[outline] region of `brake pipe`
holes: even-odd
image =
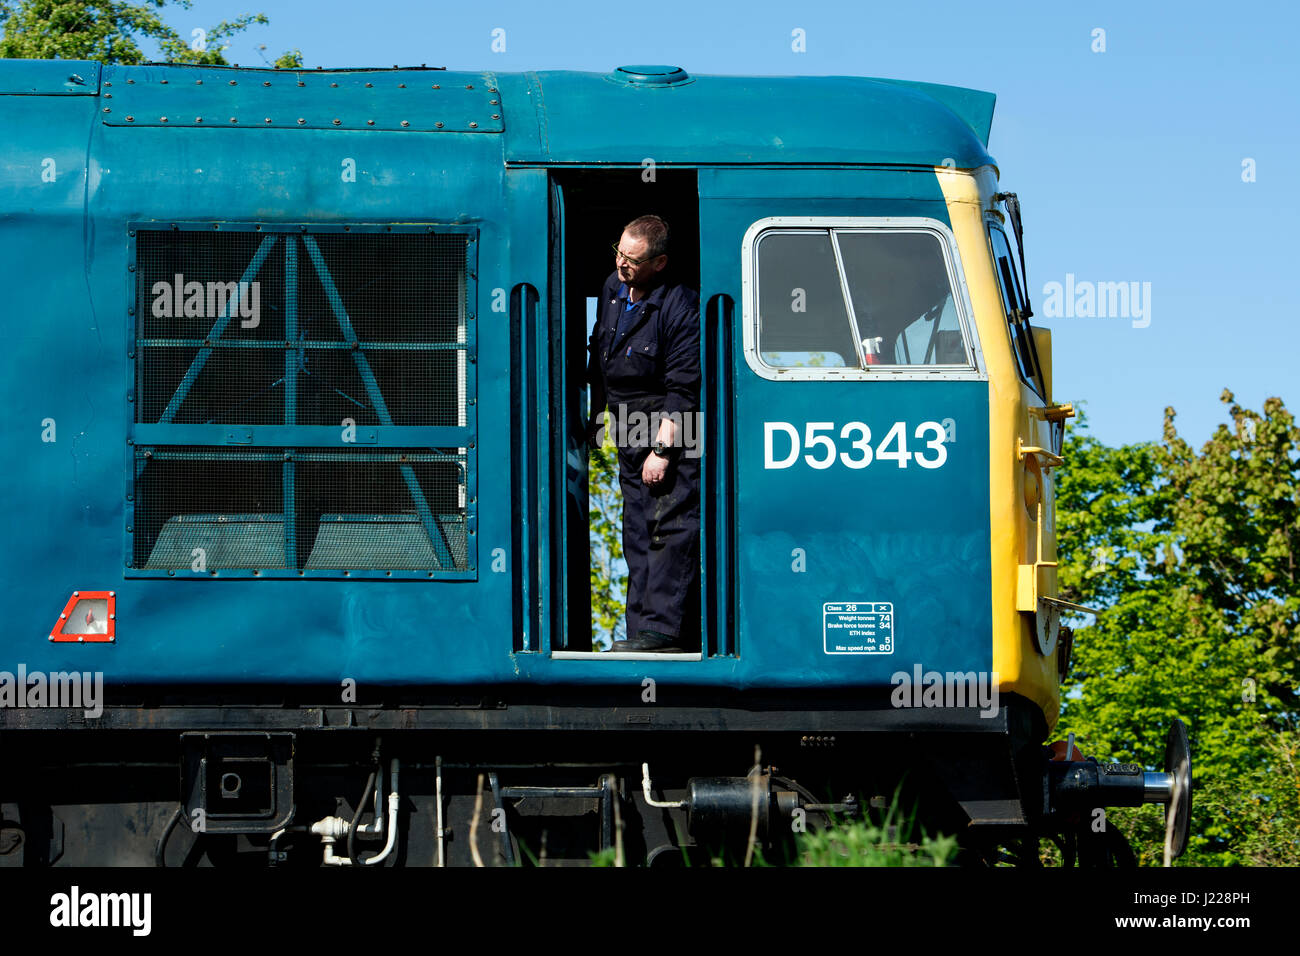
[[[335,855],[335,844],[341,839],[346,840],[351,827],[351,822],[340,817],[332,816],[323,819],[311,825],[310,832],[321,837],[323,846],[323,864],[327,866],[350,866],[353,862],[345,855]],[[376,855],[361,861],[361,866],[379,865],[391,854],[396,844],[398,810],[400,803],[399,781],[400,777],[400,761],[394,757],[390,765],[390,791],[388,797],[387,839],[384,848]],[[370,828],[358,826],[357,832],[378,835],[384,832],[382,817],[377,813],[375,823]]]
[[[642,785],[644,799],[648,806],[663,809],[678,809],[686,806],[688,801],[657,801],[651,795],[651,780],[648,762],[642,764],[643,772]]]

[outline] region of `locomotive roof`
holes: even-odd
[[[0,94],[113,95],[112,108],[100,112],[106,125],[248,128],[288,127],[501,134],[507,163],[687,163],[825,163],[976,167],[993,162],[986,149],[995,101],[994,94],[955,86],[855,76],[748,76],[692,75],[672,66],[626,66],[607,73],[552,71],[519,73],[455,72],[438,69],[279,70],[179,65],[105,66],[89,61],[0,60]]]
[[[993,94],[956,87],[849,76],[788,77],[703,75],[642,84],[631,71],[671,69],[660,67],[626,67],[607,75],[564,71],[524,74],[537,101],[538,136],[527,135],[532,130],[507,128],[512,161],[585,162],[611,160],[639,163],[648,157],[660,162],[780,163],[867,163],[941,165],[946,158],[965,169],[991,162],[985,150],[995,101]]]

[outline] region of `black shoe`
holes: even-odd
[[[615,642],[611,645],[610,652],[681,652],[686,649],[677,642],[679,638],[653,631],[642,630],[635,637]]]

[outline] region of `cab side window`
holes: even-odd
[[[941,233],[925,226],[860,226],[856,224],[815,229],[804,227],[770,228],[757,235],[754,258],[757,356],[769,369],[838,368],[864,370],[911,369],[974,370],[974,353],[963,327],[952,266]]]
[[[760,238],[757,249],[758,254],[760,335],[759,350],[765,363],[775,367],[834,367],[857,366],[858,358],[829,231],[808,232],[784,230],[769,232]]]
[[[969,365],[957,314],[952,289],[939,238],[933,234],[918,232],[838,232],[836,236],[867,365]]]

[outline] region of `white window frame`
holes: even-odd
[[[742,312],[743,347],[746,363],[760,377],[774,381],[909,381],[954,380],[987,381],[987,373],[976,331],[966,282],[954,236],[944,222],[927,217],[805,217],[779,216],[759,219],[748,228],[742,242]],[[763,361],[758,349],[758,242],[765,234],[781,231],[801,232],[811,229],[850,232],[902,232],[931,234],[938,240],[943,253],[968,362],[960,365],[876,365],[869,367],[773,367]],[[842,289],[860,364],[862,345],[851,298],[846,289]],[[842,265],[836,233],[830,233],[838,267]]]

